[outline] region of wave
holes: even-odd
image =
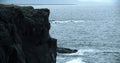
[[[58,54],[58,55],[71,56],[79,56],[84,55],[85,52],[100,52],[100,50],[94,49],[79,49],[78,52],[69,54],[70,53],[63,53],[65,54],[61,53],[63,54],[59,53]]]
[[[66,62],[67,63],[86,63],[82,61],[84,60],[81,58],[77,58],[75,59],[74,59],[70,61]]]
[[[93,49],[79,49],[78,52],[69,54],[69,53],[62,54],[60,53],[57,55],[60,56],[71,57],[69,56],[73,57],[77,57],[82,56],[86,53],[101,53],[99,52],[106,53],[115,53],[120,52],[120,50],[105,50]]]
[[[53,20],[50,20],[50,23],[56,23],[54,24],[65,23],[72,23],[70,22],[75,23],[81,23],[86,21],[82,20],[61,20],[57,21]]]
[[[118,53],[119,52],[120,53],[120,51],[117,50],[113,50],[111,49],[111,50],[100,50],[100,49],[79,49],[78,52],[69,54],[67,53],[67,54],[58,54],[58,57],[61,58],[61,60],[65,60],[65,58],[69,58],[69,60],[67,60],[67,62],[64,63],[87,63],[85,62],[83,57],[87,54],[87,55],[91,55],[91,52],[93,54],[95,53],[96,54],[96,53],[107,53],[108,54],[108,53]],[[90,54],[89,53],[90,53]],[[64,58],[64,59],[63,59]]]

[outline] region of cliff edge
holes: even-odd
[[[23,7],[12,5],[6,5],[0,4],[0,63],[56,63],[56,56],[57,40],[53,38],[51,38],[49,32],[50,28],[49,17],[50,12],[49,9],[35,9],[32,7],[31,6],[27,7]]]

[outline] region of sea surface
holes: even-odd
[[[35,8],[46,8],[50,9],[50,18],[51,28],[50,33],[52,37],[57,38],[58,42],[57,41],[58,47],[64,47],[78,50],[78,52],[70,54],[62,54],[58,53],[57,56],[57,63],[120,63],[120,7],[116,5],[104,6],[89,6],[71,5],[31,5]]]

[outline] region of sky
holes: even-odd
[[[112,4],[119,1],[120,0],[0,0],[0,3],[13,4]]]
[[[2,4],[3,3],[18,4],[74,4],[78,1],[76,0],[2,0],[4,1],[0,0]]]

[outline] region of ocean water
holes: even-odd
[[[49,8],[51,13],[50,14],[50,18],[51,28],[50,32],[51,36],[57,38],[58,42],[58,47],[64,47],[73,49],[77,49],[78,51],[78,52],[70,54],[62,54],[58,53],[57,56],[57,63],[120,63],[120,14],[119,7],[115,5],[109,6],[89,6],[71,5],[32,5],[36,8]]]

